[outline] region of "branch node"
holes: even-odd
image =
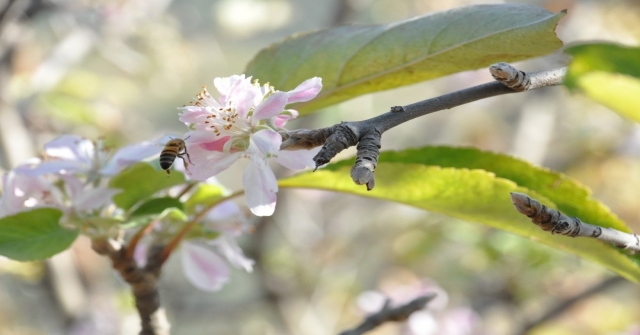
[[[337,126],[335,126],[313,130],[303,129],[292,130],[288,131],[284,130],[280,132],[283,140],[279,150],[288,150],[311,149],[323,144],[332,133],[336,130]]]
[[[619,248],[627,250],[633,253],[640,251],[640,247],[639,240],[637,235],[612,228],[599,226],[587,223],[576,217],[569,217],[557,210],[551,209],[525,194],[512,192],[511,197],[512,202],[517,210],[528,217],[537,225],[544,230],[553,233],[573,237],[585,237],[594,238]]]
[[[395,113],[404,112],[404,108],[401,106],[393,106],[392,108],[391,106],[390,112]]]
[[[358,143],[358,132],[357,128],[351,127],[347,122],[343,122],[332,127],[331,135],[327,137],[323,146],[316,156],[313,159],[316,164],[316,169],[321,166],[330,162],[333,157],[343,150]]]
[[[491,65],[489,69],[491,74],[493,78],[502,83],[506,86],[516,91],[526,91],[530,85],[530,76],[526,73],[517,69],[508,63],[501,62]]]
[[[351,175],[352,179],[356,184],[361,185],[366,184],[368,192],[375,187],[375,177],[374,173],[376,168],[380,152],[381,132],[374,127],[370,132],[364,134],[360,139],[357,146],[357,152],[356,161],[351,170]]]

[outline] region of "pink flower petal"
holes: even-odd
[[[248,272],[252,272],[254,263],[254,261],[244,256],[243,252],[236,240],[230,233],[224,233],[216,239],[208,243],[216,246],[221,254],[224,255],[232,266],[243,269]]]
[[[292,119],[297,118],[299,114],[298,111],[291,109],[286,109],[280,114],[276,116],[274,123],[276,126],[281,128],[285,126],[288,121]]]
[[[186,241],[182,243],[182,263],[184,272],[186,277],[193,285],[202,290],[212,292],[220,290],[225,283],[229,280],[230,271],[227,265],[217,254],[206,248],[191,242]]]
[[[98,188],[94,189],[89,189],[77,195],[74,200],[74,206],[77,211],[88,211],[100,208],[111,202],[111,198],[116,194],[117,194],[123,191],[121,189],[103,188]]]
[[[194,123],[201,123],[205,121],[209,115],[213,115],[206,107],[198,106],[185,106],[178,109],[182,112],[179,115],[179,121],[180,121],[188,125]]]
[[[26,163],[15,168],[14,171],[19,174],[27,175],[32,176],[38,176],[48,174],[60,173],[64,171],[68,173],[72,172],[81,171],[88,169],[88,166],[79,161],[67,160],[61,160],[57,161],[49,161],[38,164]],[[36,159],[31,161],[33,162],[39,161],[39,159]]]
[[[251,108],[255,107],[255,103],[256,93],[254,89],[248,88],[248,89],[240,91],[236,93],[230,97],[231,102],[235,104],[236,110],[240,118],[246,119]]]
[[[89,157],[93,156],[94,145],[91,141],[75,135],[63,135],[45,144],[44,147],[46,154],[50,156],[62,159],[75,160],[85,159]]]
[[[302,102],[310,100],[317,96],[317,94],[321,91],[322,87],[322,79],[318,77],[314,77],[305,81],[299,85],[293,90],[287,92],[288,98],[287,104],[298,102]]]
[[[101,174],[108,176],[115,175],[128,166],[136,162],[142,161],[142,160],[151,156],[159,154],[162,149],[162,147],[152,142],[144,142],[132,145],[129,145],[119,149],[109,160],[106,164],[100,171]]]
[[[251,156],[251,162],[243,174],[243,182],[247,204],[254,215],[259,216],[268,216],[272,215],[275,209],[276,199],[276,193],[278,189],[277,181],[274,174],[267,165],[265,160]]]
[[[280,151],[275,155],[273,159],[280,164],[292,170],[301,170],[307,168],[315,168],[316,165],[313,159],[321,149],[321,147],[317,147],[310,150],[284,150]]]
[[[230,136],[225,136],[223,137],[211,142],[201,143],[200,142],[200,147],[201,147],[209,151],[220,151],[220,152],[224,151],[224,148],[226,144],[231,138]]]
[[[222,221],[238,217],[243,213],[240,208],[235,202],[231,201],[226,201],[217,205],[211,210],[207,213],[206,218],[211,221]]]
[[[184,139],[187,144],[196,144],[207,143],[217,141],[222,139],[211,131],[207,130],[193,130],[185,133]]]
[[[283,111],[288,99],[287,93],[281,92],[276,92],[272,94],[255,108],[252,119],[252,123],[255,125],[260,120],[271,118],[276,116]]]
[[[242,152],[232,153],[225,153],[207,150],[199,145],[195,145],[189,148],[189,154],[192,163],[189,164],[188,171],[189,171],[188,175],[193,179],[203,181],[215,175],[231,166],[236,161],[241,157]]]
[[[264,158],[267,157],[268,154],[278,152],[282,141],[282,136],[277,132],[273,130],[269,129],[264,129],[255,133],[250,136],[250,145],[246,152],[250,155],[257,155]]]

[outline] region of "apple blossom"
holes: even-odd
[[[113,176],[126,167],[147,157],[158,154],[162,148],[155,143],[149,142],[126,146],[120,149],[112,155],[103,145],[102,140],[95,143],[87,139],[74,135],[62,135],[44,145],[44,159],[33,159],[15,169],[17,173],[32,175],[40,175],[56,173],[65,174],[81,174],[87,177],[87,181],[93,181],[102,176]]]
[[[278,131],[291,119],[297,117],[297,111],[284,108],[290,103],[307,101],[315,97],[322,88],[321,78],[315,77],[307,80],[289,92],[276,91],[273,87],[251,82],[251,78],[243,75],[235,75],[230,77],[214,79],[214,84],[220,95],[216,100],[205,89],[197,96],[197,100],[193,105],[182,107],[179,119],[191,129],[184,137],[193,163],[190,169],[192,179],[205,180],[228,168],[240,158],[249,158],[249,165],[242,176],[247,202],[253,214],[260,216],[269,216],[274,212],[278,187],[274,172],[269,168],[268,160],[272,159],[290,169],[301,169],[315,166],[312,158],[320,148],[313,150],[280,151],[282,138]]]
[[[14,214],[18,212],[40,207],[51,207],[59,209],[64,213],[63,222],[70,223],[91,216],[111,203],[111,198],[122,190],[105,187],[99,181],[102,177],[114,175],[127,166],[148,156],[158,153],[162,147],[150,142],[127,146],[117,151],[112,155],[102,145],[100,141],[96,143],[75,135],[63,135],[45,144],[43,158],[33,158],[3,175],[4,192],[0,198],[0,217]]]

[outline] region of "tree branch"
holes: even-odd
[[[375,328],[383,323],[391,321],[405,321],[413,313],[424,308],[428,302],[436,296],[434,292],[430,294],[424,295],[417,298],[404,305],[393,308],[389,308],[390,302],[389,300],[386,301],[382,309],[377,313],[367,316],[363,322],[355,328],[341,332],[339,335],[360,335]]]
[[[569,217],[559,211],[549,208],[532,198],[523,193],[511,192],[511,199],[517,211],[527,216],[537,225],[545,231],[549,231],[553,234],[559,234],[574,237],[589,237],[597,239],[610,244],[616,247],[628,250],[633,253],[640,251],[640,240],[637,234],[623,232],[612,228],[602,227],[583,222],[579,218],[573,217]]]
[[[498,63],[490,66],[490,71],[497,81],[476,86],[418,102],[405,106],[394,106],[388,112],[367,120],[352,122],[346,122],[330,127],[314,130],[303,129],[290,131],[284,134],[281,150],[309,149],[323,144],[322,150],[314,157],[316,168],[327,163],[339,152],[351,146],[358,145],[356,162],[351,171],[352,178],[357,185],[365,184],[370,191],[375,185],[374,173],[378,160],[381,136],[386,131],[403,123],[424,115],[494,96],[531,90],[543,87],[561,85],[566,73],[566,68],[530,73],[523,72],[506,63]]]
[[[143,268],[139,267],[133,258],[128,255],[127,248],[123,246],[122,242],[111,239],[103,238],[105,239],[92,239],[92,247],[98,254],[109,257],[115,270],[117,270],[121,276],[130,286],[136,302],[136,307],[140,316],[142,329],[138,335],[169,335],[169,330],[170,326],[164,310],[160,305],[158,287],[158,279],[160,274],[161,264],[160,259],[163,248],[150,248],[148,255],[148,260],[147,265]]]
[[[621,277],[615,276],[616,277],[611,277],[580,293],[574,296],[562,301],[537,318],[525,324],[516,334],[519,335],[524,335],[528,334],[530,330],[542,324],[558,317],[577,303],[582,300],[606,290],[614,286],[628,281]]]

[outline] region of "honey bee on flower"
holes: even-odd
[[[220,95],[216,99],[205,89],[197,95],[197,99],[192,105],[181,107],[180,120],[191,129],[184,137],[192,160],[191,178],[198,180],[205,180],[228,168],[240,158],[247,158],[251,161],[243,176],[243,182],[247,203],[254,214],[260,216],[269,216],[274,212],[278,187],[275,176],[268,165],[268,160],[272,159],[288,168],[297,170],[315,166],[312,158],[320,148],[313,150],[279,151],[283,139],[277,131],[283,128],[287,121],[296,117],[298,112],[291,109],[285,109],[288,104],[307,101],[314,98],[322,88],[321,78],[316,77],[306,80],[293,90],[286,92],[278,91],[268,85],[260,85],[244,75],[236,75],[229,77],[214,79],[214,85]]]

